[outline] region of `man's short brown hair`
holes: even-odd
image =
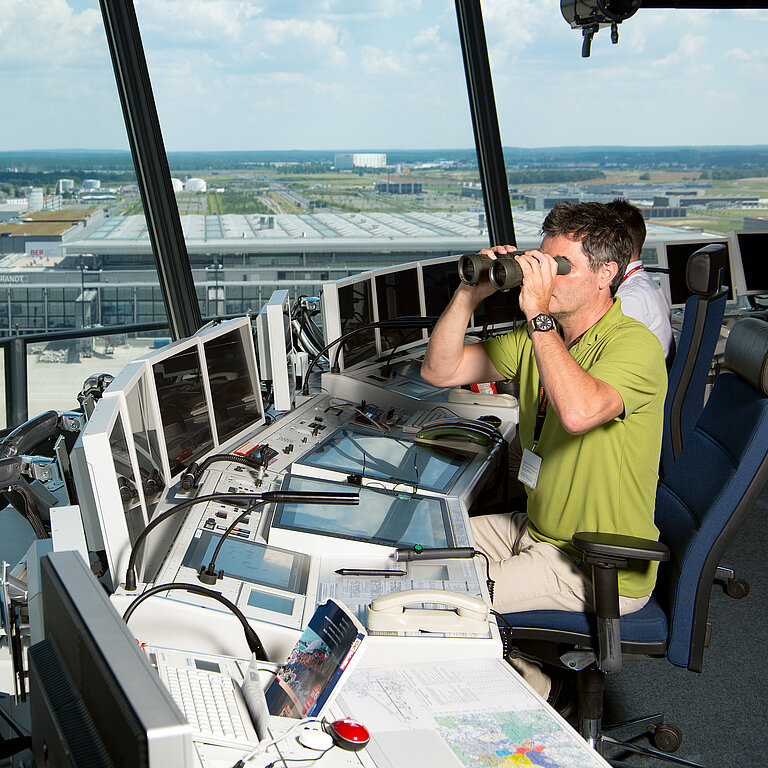
[[[623,279],[627,265],[632,255],[632,240],[621,217],[607,205],[598,202],[572,203],[562,202],[555,205],[545,219],[542,227],[543,235],[551,237],[564,236],[579,241],[589,261],[591,269],[595,272],[602,266],[613,260],[617,265],[618,271],[610,286],[611,296],[615,294]]]
[[[622,198],[617,198],[607,205],[621,217],[631,237],[633,246],[633,256],[640,257],[647,233],[645,221],[641,211],[635,206]]]

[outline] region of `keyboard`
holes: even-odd
[[[163,681],[193,729],[193,740],[215,745],[248,749],[255,747],[259,741],[240,688],[229,675],[200,670],[192,667],[182,667],[161,665],[158,670]]]

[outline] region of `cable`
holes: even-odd
[[[193,463],[182,476],[180,482],[180,486],[181,490],[186,491],[196,488],[201,476],[213,463],[224,462],[238,463],[257,470],[262,467],[262,463],[255,459],[237,454],[216,454],[206,458],[201,464]]]
[[[475,550],[475,556],[480,556],[484,558],[486,562],[486,577],[487,575],[486,583],[488,590],[491,604],[493,603],[494,595],[495,581],[491,579],[490,572],[490,560],[487,554],[479,550]]]
[[[136,581],[135,564],[139,547],[150,532],[161,523],[168,519],[176,513],[199,503],[226,499],[231,500],[252,500],[258,497],[262,498],[262,494],[228,493],[216,493],[190,499],[173,506],[150,521],[135,540],[132,546],[126,571],[125,588],[128,592],[137,589]]]
[[[183,590],[191,593],[209,597],[225,605],[236,617],[241,622],[250,651],[256,655],[257,660],[265,661],[269,660],[258,636],[248,623],[247,619],[234,603],[220,593],[199,585],[181,582],[157,585],[147,590],[132,601],[124,613],[122,617],[126,624],[137,607],[146,599],[160,592],[176,590]]]
[[[269,747],[273,746],[289,737],[300,728],[312,723],[321,723],[321,719],[314,717],[310,717],[299,721],[284,733],[277,737],[268,741],[262,741],[250,752],[243,756],[232,768],[243,768],[246,762],[259,755],[264,753]]]
[[[215,584],[217,580],[223,578],[223,571],[215,572],[215,561],[225,540],[238,524],[256,508],[263,505],[268,502],[261,500],[255,501],[247,507],[245,511],[236,518],[225,531],[220,538],[214,550],[210,561],[207,567],[202,566],[198,575],[199,580],[207,584]]]

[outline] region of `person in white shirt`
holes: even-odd
[[[641,257],[642,248],[646,235],[646,227],[642,214],[638,208],[624,199],[618,198],[607,206],[619,214],[628,230],[633,244],[633,253],[622,282],[616,293],[621,300],[621,308],[623,313],[644,323],[658,338],[668,361],[673,350],[673,335],[670,322],[670,305],[662,289],[645,270]]]

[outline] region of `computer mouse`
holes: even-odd
[[[300,745],[308,749],[318,751],[325,751],[331,748],[334,744],[334,740],[330,734],[322,730],[315,728],[306,728],[299,732],[296,738]]]
[[[367,728],[362,724],[348,717],[330,723],[326,723],[324,727],[333,739],[334,744],[342,749],[350,751],[358,751],[364,748],[368,743],[370,739],[370,734]]]

